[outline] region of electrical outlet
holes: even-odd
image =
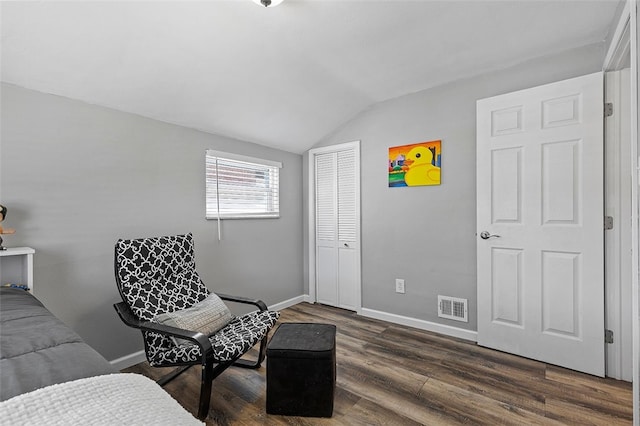
[[[405,283],[404,279],[396,279],[395,282],[395,287],[396,293],[400,293],[404,294],[405,292]]]

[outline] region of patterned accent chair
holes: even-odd
[[[248,368],[259,368],[265,356],[268,332],[276,323],[280,313],[268,310],[263,301],[218,294],[219,299],[234,302],[254,305],[258,310],[239,316],[229,316],[230,322],[212,335],[206,335],[201,332],[187,330],[155,321],[159,315],[175,313],[194,306],[208,298],[211,294],[196,273],[192,234],[125,240],[119,239],[115,246],[115,275],[117,286],[123,301],[113,305],[124,324],[142,330],[147,360],[150,365],[158,367],[175,366],[180,367],[157,381],[162,386],[172,380],[191,366],[198,364],[202,365],[202,374],[198,418],[202,420],[208,415],[213,380],[232,365]],[[240,358],[260,342],[257,358],[254,362]]]

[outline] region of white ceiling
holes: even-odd
[[[5,82],[272,147],[300,153],[372,104],[548,54],[605,40],[620,2],[616,0],[491,1],[477,0],[464,1],[288,0],[276,8],[263,9],[249,0],[220,0],[216,1],[60,2],[1,2],[1,78]]]

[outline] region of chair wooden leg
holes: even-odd
[[[165,385],[171,381],[191,367],[193,365],[189,365],[181,367],[180,367],[165,375],[155,382],[158,383],[161,387]]]
[[[207,417],[209,410],[212,386],[212,382],[214,378],[213,370],[213,366],[211,362],[207,362],[202,368],[201,386],[199,403],[198,414],[198,419],[203,420]]]
[[[264,359],[266,354],[266,350],[267,336],[265,336],[261,341],[259,350],[258,359],[255,361],[242,360],[242,359],[236,361],[233,365],[239,367],[253,369],[259,369]]]
[[[261,363],[264,361],[266,354],[267,345],[268,337],[268,332],[262,340],[260,345],[258,362],[256,367],[260,367]]]

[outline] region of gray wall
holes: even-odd
[[[197,267],[202,278],[211,290],[263,299],[269,305],[301,295],[303,291],[301,156],[152,120],[138,116],[3,84],[1,96],[0,197],[9,210],[4,226],[17,228],[17,234],[5,237],[6,246],[30,246],[36,250],[34,274],[37,295],[51,311],[73,328],[107,359],[112,360],[142,349],[140,332],[124,327],[111,305],[120,299],[115,286],[113,270],[113,247],[117,239],[194,232]],[[204,220],[204,154],[207,147],[281,162],[281,219],[223,221],[223,241],[217,242],[216,222]]]
[[[363,307],[476,331],[476,215],[475,142],[476,100],[601,70],[604,53],[604,44],[597,44],[534,60],[501,70],[427,90],[378,104],[359,115],[314,147],[361,140],[362,281]],[[387,188],[388,147],[442,139],[442,185],[429,187]],[[469,299],[469,323],[438,319],[437,314],[437,294]],[[405,278],[406,294],[395,294],[394,278]]]

